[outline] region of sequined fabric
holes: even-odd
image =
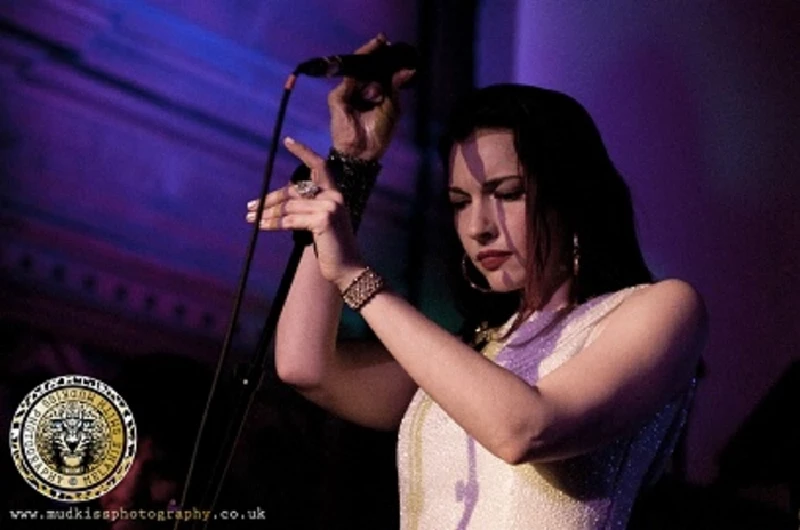
[[[420,388],[404,416],[400,429],[398,449],[402,530],[567,530],[625,529],[637,491],[641,486],[656,478],[662,471],[684,424],[694,388],[694,380],[686,392],[665,406],[629,438],[620,439],[594,452],[556,462],[511,466],[491,454],[467,434]],[[605,317],[617,307],[637,286],[596,298],[575,309],[565,318],[558,320],[555,313],[536,313],[503,344],[490,342],[481,353],[533,384],[587,346],[599,333]]]

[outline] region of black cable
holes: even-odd
[[[267,352],[283,306],[296,271],[306,245],[297,239],[286,267],[286,271],[283,277],[256,349],[256,360],[250,364],[249,370],[241,377],[241,392],[236,402],[236,407],[232,412],[226,434],[226,438],[221,448],[205,493],[202,498],[200,506],[204,506],[211,486],[216,485],[213,496],[206,509],[212,512],[217,502],[233,459],[235,449],[242,434],[247,417],[257,391],[266,372],[266,365],[269,358]],[[216,475],[224,457],[224,467]],[[204,523],[203,528],[207,528],[211,518]],[[232,440],[228,441],[235,428],[235,433]]]
[[[259,196],[256,216],[236,294],[234,306],[205,407],[200,423],[181,498],[178,509],[182,509],[186,503],[199,454],[202,440],[222,369],[231,350],[234,335],[259,234],[265,196],[270,190],[271,179],[282,128],[289,99],[295,84],[297,76],[293,72],[286,81],[273,132],[271,146],[264,174],[261,192]],[[217,500],[232,459],[233,453],[258,384],[250,384],[256,380],[260,382],[263,371],[260,366],[266,359],[266,344],[262,344],[271,332],[266,326],[258,345],[257,362],[252,363],[248,372],[241,380],[242,388],[239,401],[245,404],[243,410],[237,407],[235,411],[241,413],[232,416],[224,440],[228,439],[232,430],[237,429],[220,477],[212,477],[210,484],[216,483],[216,489],[211,504],[205,509],[212,511]],[[297,244],[289,264],[298,259],[302,253],[301,244]],[[282,301],[273,303],[271,315],[279,312]],[[216,462],[217,466],[222,461],[225,447],[223,446]],[[173,529],[178,530],[180,521],[176,519]],[[287,282],[285,277],[279,293]],[[211,521],[209,516],[205,526]],[[292,283],[289,277],[288,284]]]

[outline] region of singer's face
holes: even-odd
[[[526,211],[526,184],[521,166],[513,144],[513,135],[511,131],[499,129],[483,129],[477,131],[463,142],[455,145],[450,154],[450,178],[449,199],[453,207],[455,226],[462,245],[471,261],[486,278],[491,289],[500,292],[523,289],[525,277],[527,216]]]

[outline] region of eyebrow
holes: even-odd
[[[508,175],[510,176],[497,177],[488,179],[483,183],[481,187],[482,191],[491,191],[498,187],[502,183],[509,180],[516,179],[521,181],[523,177],[519,175]],[[450,186],[447,190],[450,192],[465,194],[469,194],[464,190],[455,186]]]

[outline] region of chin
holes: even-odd
[[[500,270],[488,272],[484,273],[486,279],[490,289],[494,292],[503,293],[511,292],[520,290],[524,288],[524,276],[520,277],[516,275],[512,275],[500,269]]]
[[[497,285],[490,283],[488,288],[494,293],[511,293],[522,290],[522,285]]]

